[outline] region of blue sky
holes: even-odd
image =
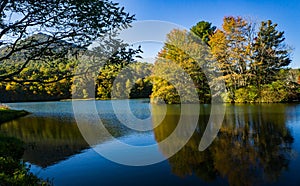
[[[121,6],[124,6],[126,11],[132,14],[135,14],[137,21],[150,20],[158,20],[171,22],[182,26],[186,28],[190,28],[198,22],[202,20],[212,22],[216,27],[221,27],[223,18],[225,16],[238,16],[249,17],[253,20],[259,22],[269,19],[278,24],[278,29],[281,31],[285,31],[286,43],[292,47],[293,47],[292,62],[291,67],[300,67],[300,38],[299,34],[300,24],[300,0],[251,0],[253,1],[241,0],[237,1],[215,0],[204,1],[198,0],[140,0],[117,0]],[[157,46],[152,48],[160,48]]]

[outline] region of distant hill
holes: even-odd
[[[74,54],[87,50],[84,48],[82,48],[74,44],[60,39],[56,39],[55,37],[42,33],[38,33],[28,37],[28,38],[22,40],[18,43],[16,48],[19,48],[23,46],[27,46],[30,45],[29,49],[26,48],[16,52],[8,59],[11,61],[24,59],[29,53],[36,51],[36,52],[40,52],[46,55],[47,54],[49,55],[54,54],[58,54],[62,52],[69,54]],[[11,49],[12,45],[8,45],[0,47],[0,57],[4,57],[7,53],[11,51]],[[45,51],[44,48],[48,48]]]

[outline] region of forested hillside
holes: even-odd
[[[4,80],[0,82],[0,102],[33,101],[45,101],[67,99],[71,99],[73,91],[73,98],[90,98],[94,95],[100,99],[107,99],[111,98],[110,92],[114,81],[120,71],[125,68],[136,70],[138,74],[146,73],[143,78],[136,78],[134,83],[132,79],[125,79],[125,87],[133,89],[128,97],[122,98],[142,98],[147,97],[151,94],[152,88],[150,81],[146,78],[151,72],[152,64],[138,63],[133,59],[141,50],[123,47],[118,49],[99,64],[99,62],[90,61],[98,56],[101,52],[101,47],[96,47],[91,50],[84,49],[70,44],[70,49],[69,54],[56,59],[54,61],[36,60],[30,61],[24,69],[13,78]],[[5,60],[0,65],[0,72],[4,74],[23,64],[26,53],[18,52],[9,60]],[[40,42],[47,40],[50,36],[43,34],[35,34],[26,40],[34,38]],[[88,89],[89,78],[96,75],[98,77],[94,82],[94,89]],[[80,64],[88,72],[76,72],[76,68]],[[50,50],[57,51],[61,50],[59,44],[55,45],[53,44]],[[0,49],[2,53],[6,52],[8,49],[4,47]],[[56,43],[69,44],[62,40]],[[115,87],[121,87],[121,84]]]

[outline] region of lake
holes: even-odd
[[[83,120],[81,124],[77,125],[78,120],[74,114],[71,101],[53,102],[14,103],[7,104],[13,109],[23,109],[32,113],[28,116],[0,125],[0,132],[5,135],[17,137],[26,143],[26,150],[23,157],[24,161],[31,166],[30,170],[40,177],[51,180],[54,185],[287,185],[300,185],[300,179],[298,175],[300,171],[300,104],[225,104],[226,112],[222,125],[216,137],[210,146],[202,152],[197,150],[210,116],[211,104],[194,105],[201,108],[197,115],[193,114],[193,104],[187,111],[179,105],[162,106],[158,105],[151,105],[147,99],[136,99],[138,100],[77,101],[76,105],[80,107]],[[121,157],[133,161],[137,155],[118,147],[114,139],[136,147],[149,146],[155,147],[142,153],[141,158],[158,157],[168,157],[173,147],[181,143],[181,136],[176,136],[168,145],[161,145],[163,140],[167,139],[175,131],[181,116],[183,123],[183,128],[193,128],[191,118],[197,118],[196,128],[190,138],[181,149],[172,156],[161,162],[146,166],[129,166],[116,163],[96,153],[104,149],[106,154],[116,157]],[[132,113],[139,119],[147,121],[144,127],[155,129],[142,131],[133,130],[128,126],[123,125],[122,118],[130,123],[132,118],[127,117],[128,113],[125,108],[128,103]],[[82,129],[92,126],[96,126],[100,117],[102,124],[111,136],[102,131],[97,131],[97,140],[86,142],[86,136],[82,135]],[[88,107],[94,104],[99,118],[89,114]],[[112,103],[116,103],[118,107],[117,111],[113,109]]]

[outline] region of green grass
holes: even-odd
[[[16,110],[4,109],[0,108],[0,124],[6,122],[10,121],[17,118],[28,115],[29,113],[29,112],[22,110]]]

